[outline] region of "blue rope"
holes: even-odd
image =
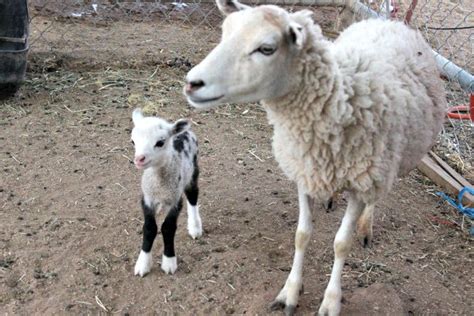
[[[462,199],[465,193],[467,192],[474,196],[474,188],[467,187],[463,187],[465,188],[461,189],[458,195],[458,199],[457,203],[451,198],[444,193],[442,192],[437,192],[436,194],[444,199],[461,213],[464,215],[468,216],[470,219],[474,219],[474,208],[470,208],[462,206]]]

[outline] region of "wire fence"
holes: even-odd
[[[62,69],[72,69],[79,71],[102,69],[153,69],[158,65],[177,67],[186,70],[200,61],[219,40],[222,18],[213,0],[160,1],[156,0],[29,0],[30,20],[30,74],[50,73]],[[353,0],[253,0],[244,2],[250,4],[276,4],[285,6],[288,10],[309,9],[314,10],[314,18],[321,26],[326,36],[334,39],[342,29],[356,21],[376,15],[382,18],[405,20],[412,26],[420,30],[435,51],[451,62],[448,66],[457,65],[453,76],[445,77],[449,106],[469,105],[469,98],[474,89],[474,83],[470,74],[474,72],[473,45],[474,23],[474,0],[364,0],[360,2]],[[440,155],[469,179],[474,181],[473,164],[474,131],[472,121],[449,118],[435,148]],[[460,74],[465,75],[464,81],[460,80]]]

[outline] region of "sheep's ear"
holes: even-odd
[[[293,44],[300,50],[303,46],[306,40],[306,32],[304,28],[300,24],[293,22],[291,22],[289,26],[289,30],[288,30],[290,41]]]
[[[176,121],[172,127],[171,132],[172,135],[180,133],[190,128],[190,124],[188,120],[184,119],[180,119]]]
[[[134,125],[136,125],[140,122],[139,121],[143,119],[144,117],[142,110],[143,109],[138,108],[134,110],[132,114],[132,118]]]
[[[306,40],[307,36],[306,34],[307,26],[315,24],[312,18],[313,12],[305,9],[306,10],[301,10],[290,14],[291,21],[289,26],[289,30],[288,30],[291,42],[295,44],[299,49],[302,48]]]
[[[238,11],[250,8],[251,7],[243,4],[242,4],[236,0],[216,0],[216,3],[219,9],[223,15],[228,15],[236,11]]]
[[[291,17],[293,20],[294,21],[301,24],[306,24],[306,22],[312,22],[312,18],[313,12],[307,9],[306,9],[291,13]]]

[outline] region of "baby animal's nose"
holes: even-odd
[[[135,162],[142,163],[145,161],[146,157],[144,155],[140,155],[140,156],[135,157]]]

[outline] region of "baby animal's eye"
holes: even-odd
[[[164,140],[160,140],[156,142],[155,147],[162,147],[164,145],[165,141]]]
[[[131,140],[132,145],[134,146],[135,144],[133,140]]]

